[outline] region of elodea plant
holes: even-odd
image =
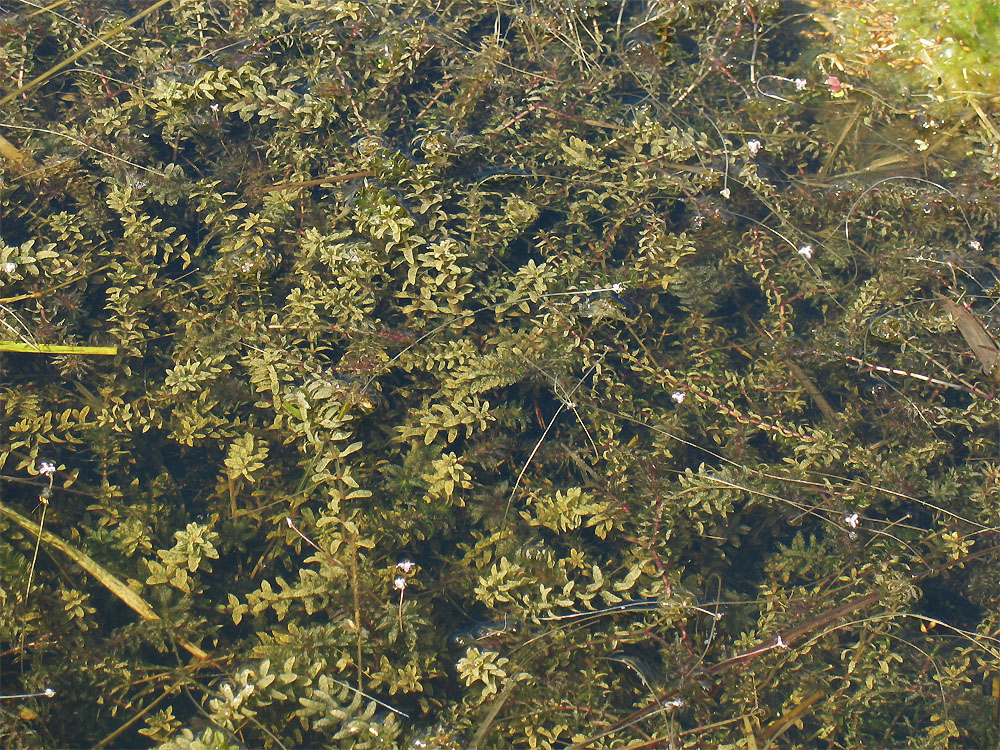
[[[8,0],[0,7],[0,348],[2,355],[0,710],[4,746],[222,748],[986,747],[996,743],[1000,663],[1000,402],[997,397],[997,137],[987,108],[936,113],[826,65],[813,46],[833,20],[764,1],[173,0],[36,3]]]

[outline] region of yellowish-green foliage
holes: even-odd
[[[888,84],[912,89],[911,93],[937,104],[953,105],[975,102],[987,109],[995,109],[1000,97],[1000,72],[994,52],[1000,39],[1000,8],[987,0],[934,0],[916,3],[903,0],[884,0],[873,2],[866,0],[836,0],[824,6],[825,31],[836,40],[837,48],[820,54],[834,68],[863,76],[872,75]]]
[[[760,1],[175,0],[161,5],[73,0],[49,8],[8,0],[0,8],[0,221],[0,338],[18,351],[2,354],[0,724],[4,746],[185,748],[980,747],[996,745],[995,696],[1000,647],[1000,457],[993,329],[1000,292],[997,135],[988,114],[990,76],[942,115],[852,76],[831,31],[841,18]],[[993,27],[989,11],[948,21],[980,39]]]

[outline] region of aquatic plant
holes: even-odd
[[[848,1],[829,3],[818,10],[827,36],[836,40],[835,51],[828,49],[819,53],[829,65],[864,78],[871,76],[888,88],[902,91],[904,95],[924,98],[926,105],[962,106],[971,102],[988,110],[995,108],[1000,73],[994,53],[1000,36],[1000,9],[993,3],[982,0],[944,0],[924,3]]]
[[[135,8],[113,2],[6,10],[0,184],[4,407],[0,650],[7,745],[85,747],[402,747],[985,746],[997,740],[1000,515],[994,317],[997,298],[995,160],[985,120],[956,110],[916,130],[923,109],[800,60],[817,18],[788,17],[776,2],[407,2],[188,0]]]

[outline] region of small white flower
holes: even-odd
[[[39,464],[38,471],[40,475],[50,477],[54,475],[56,468],[54,464],[48,461],[44,461]]]
[[[3,269],[6,274],[14,274],[17,270],[17,264],[9,261],[4,264]]]
[[[790,647],[786,644],[783,640],[779,634],[776,639],[776,647],[780,649],[786,649]]]
[[[981,243],[977,240],[973,240],[969,242],[970,248],[977,252],[983,250]]]
[[[814,252],[812,245],[807,244],[798,248],[797,253],[802,257],[807,260],[811,260],[813,256]]]
[[[762,142],[757,139],[752,139],[747,142],[746,146],[752,155],[756,155],[762,147]]]
[[[803,90],[807,85],[807,80],[803,78],[797,78],[793,80],[796,90]]]
[[[406,588],[407,584],[407,579],[403,576],[397,576],[394,580],[393,585],[394,589],[402,592]]]
[[[612,284],[610,288],[612,292],[617,293],[615,294],[620,294],[625,291],[625,285],[620,282]]]
[[[672,392],[671,397],[675,403],[679,404],[683,403],[686,397],[686,392],[679,390]]]
[[[858,528],[860,521],[860,517],[858,513],[852,513],[852,514],[845,516],[843,520],[850,528],[854,529]]]
[[[396,567],[405,574],[409,574],[412,570],[416,568],[416,563],[408,559],[404,559],[396,564]]]
[[[54,689],[53,689],[49,687],[44,690],[43,695],[46,697],[50,698],[54,697],[56,693],[55,693]]]
[[[724,198],[729,199],[731,195],[731,191],[728,187],[721,190],[720,193]]]
[[[217,103],[213,103],[210,105],[210,109],[214,112],[218,112],[220,107],[221,106]]]

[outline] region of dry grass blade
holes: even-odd
[[[83,552],[70,545],[60,538],[48,531],[42,530],[39,537],[43,542],[60,551],[93,576],[106,588],[145,620],[156,620],[160,619],[152,607],[120,580]],[[0,510],[21,527],[33,534],[39,533],[36,524],[0,501]],[[194,656],[200,659],[209,660],[209,654],[197,646],[181,638],[177,638],[177,643]]]
[[[0,99],[0,106],[5,105],[18,96],[33,89],[79,58],[87,54],[116,36],[124,29],[136,23],[165,5],[169,4],[172,0],[159,0],[147,9],[133,16],[101,36],[96,40],[78,50],[27,83]]]
[[[118,346],[111,346],[56,345],[42,344],[37,344],[7,341],[0,341],[0,352],[52,354],[91,355],[114,356],[118,354]]]
[[[39,164],[23,153],[12,143],[0,134],[0,155],[4,156],[17,170],[25,172],[35,170],[39,168]]]
[[[964,307],[956,304],[948,298],[940,294],[935,294],[938,300],[951,316],[960,332],[973,353],[983,366],[983,371],[995,383],[1000,375],[996,368],[997,363],[1000,353],[997,342],[977,317]]]

